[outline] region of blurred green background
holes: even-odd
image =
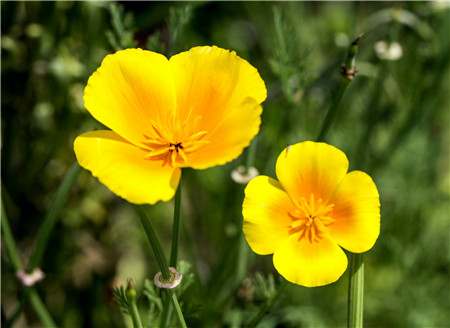
[[[272,257],[254,255],[243,239],[241,209],[244,187],[231,180],[231,171],[250,160],[261,174],[275,177],[275,160],[286,145],[316,138],[339,81],[339,69],[349,44],[358,34],[363,33],[357,58],[358,73],[347,90],[336,120],[325,140],[344,151],[349,158],[350,168],[366,171],[376,182],[381,198],[381,234],[373,249],[365,255],[365,327],[450,327],[449,264],[449,214],[450,10],[448,2],[50,2],[15,2],[1,1],[1,131],[2,197],[6,214],[23,261],[26,265],[42,222],[61,181],[74,161],[73,142],[78,134],[101,127],[83,107],[83,90],[88,78],[100,64],[105,55],[121,48],[137,46],[171,55],[198,45],[215,45],[235,51],[258,69],[269,90],[253,155],[246,150],[240,158],[226,165],[202,171],[184,170],[180,258],[191,265],[192,285],[179,297],[189,327],[240,327],[259,315],[258,327],[339,327],[346,326],[348,271],[333,285],[311,289],[290,284],[282,293],[276,294],[282,280],[272,266]],[[150,305],[142,292],[145,279],[151,279],[158,269],[144,232],[132,206],[115,195],[84,170],[79,176],[59,217],[40,266],[47,277],[35,287],[56,323],[62,327],[124,327],[132,324],[112,300],[112,288],[133,277],[144,321]],[[24,294],[2,243],[2,324],[6,326]],[[148,209],[164,245],[170,246],[173,206],[172,202],[154,204]],[[40,322],[29,302],[24,302],[22,311],[15,322],[15,327],[40,327]]]

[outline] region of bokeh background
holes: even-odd
[[[347,153],[351,168],[365,171],[373,177],[381,196],[381,234],[373,249],[365,255],[365,327],[450,327],[449,264],[449,211],[450,7],[444,2],[48,2],[15,2],[1,1],[1,159],[2,199],[7,217],[23,262],[27,263],[43,220],[61,182],[75,160],[72,143],[78,134],[101,127],[84,109],[82,95],[88,78],[100,64],[105,55],[127,47],[139,47],[171,55],[198,45],[215,45],[235,51],[258,69],[268,88],[260,132],[250,154],[247,149],[240,158],[226,165],[202,171],[184,170],[180,257],[190,268],[190,285],[179,298],[189,327],[241,327],[253,320],[261,327],[339,327],[346,326],[348,271],[333,285],[312,289],[290,284],[282,292],[276,293],[283,280],[273,268],[271,256],[254,255],[243,238],[241,210],[244,186],[236,183],[230,177],[232,170],[249,161],[263,174],[275,177],[275,160],[286,145],[316,138],[339,81],[339,69],[351,41],[362,32],[357,60],[358,73],[350,85],[326,141]],[[47,277],[35,287],[59,327],[131,327],[131,321],[112,300],[112,288],[133,277],[144,321],[151,305],[142,292],[145,279],[150,279],[159,270],[133,206],[113,194],[84,170],[76,180],[52,233],[40,266]],[[6,327],[24,294],[2,244],[1,318]],[[168,250],[170,243],[173,205],[172,201],[148,207],[148,211]],[[41,323],[29,302],[25,301],[14,327],[40,327]]]

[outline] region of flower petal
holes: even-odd
[[[308,200],[312,193],[316,199],[320,198],[326,203],[348,171],[348,160],[345,154],[338,149],[325,143],[319,143],[307,141],[290,146],[282,152],[278,158],[276,165],[276,174],[283,188],[287,192],[294,202],[298,202],[303,197]]]
[[[102,130],[84,133],[75,139],[74,147],[77,158],[81,166],[87,169],[114,193],[132,203],[139,204],[153,204],[160,200],[166,201],[171,199],[174,195],[180,178],[180,169],[175,169],[168,166],[162,166],[161,162],[153,161],[144,159],[146,152],[128,142],[113,131]]]
[[[246,239],[252,249],[255,253],[264,255],[273,253],[284,241],[290,237],[288,225],[292,222],[288,214],[288,210],[295,210],[294,206],[288,196],[277,181],[267,176],[258,176],[250,181],[245,190],[245,197],[243,205],[243,215],[244,219],[243,228]]]
[[[267,95],[266,87],[257,70],[245,60],[236,55],[236,53],[216,47],[203,46],[205,47],[195,47],[186,52],[175,55],[170,58],[170,64],[173,69],[177,95],[177,111],[181,115],[191,110],[203,116],[206,121],[217,121],[216,117],[228,110],[229,105],[233,107],[241,103],[245,98],[250,97],[255,99],[257,103],[262,103]]]
[[[375,184],[368,174],[360,171],[353,171],[348,173],[339,185],[335,193],[329,201],[335,205],[331,213],[328,215],[337,221],[329,227],[329,234],[340,246],[352,252],[359,253],[364,252],[372,248],[379,235],[380,229],[380,206],[379,195]]]
[[[225,164],[230,161],[238,157],[242,152],[244,148],[248,146],[253,138],[258,134],[261,121],[260,116],[263,108],[252,98],[247,98],[239,105],[229,111],[226,116],[210,134],[204,139],[211,142],[189,156],[189,166],[198,169],[204,169],[212,166]]]
[[[294,234],[279,247],[275,252],[273,258],[274,265],[277,270],[284,278],[293,283],[308,287],[313,287],[326,285],[335,282],[345,272],[348,263],[347,258],[343,250],[330,237],[325,236],[318,242],[311,242],[305,238],[298,239],[298,235]]]
[[[259,105],[265,100],[267,93],[266,87],[257,70],[245,60],[237,56],[236,53],[213,46],[214,47],[196,47],[187,52],[181,53],[170,58],[170,63],[172,67],[176,86],[177,98],[177,113],[181,120],[190,117],[201,117],[198,122],[199,130],[208,132],[204,139],[212,142],[204,147],[198,156],[190,159],[190,166],[197,168],[205,168],[230,161],[239,155],[259,130],[261,109]],[[235,135],[233,142],[225,142],[230,134],[237,134],[238,132],[242,134],[239,138]],[[217,149],[216,154],[209,156],[211,149]],[[228,147],[235,148],[228,151]],[[222,154],[219,158],[215,157]]]
[[[153,135],[152,120],[158,123],[167,121],[167,114],[175,110],[176,103],[175,92],[171,69],[167,58],[160,54],[140,49],[127,49],[105,57],[100,67],[90,77],[84,93],[85,106],[94,118],[111,129],[130,142],[139,145],[144,139],[144,135]]]

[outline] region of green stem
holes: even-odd
[[[48,243],[49,237],[52,231],[69,194],[71,189],[82,169],[76,161],[67,173],[56,194],[49,209],[42,225],[38,233],[37,239],[34,250],[30,258],[29,271],[30,271],[39,266]]]
[[[178,253],[179,240],[180,228],[181,196],[181,184],[182,180],[180,174],[180,179],[178,187],[175,195],[174,214],[173,224],[172,243],[171,253],[170,257],[169,266],[176,267],[177,263]]]
[[[142,224],[147,235],[164,279],[170,279],[170,272],[168,267],[166,258],[164,254],[163,249],[158,237],[155,229],[152,223],[145,210],[142,206],[136,206],[136,209]],[[176,312],[178,321],[181,327],[186,327],[183,315],[179,306],[177,298],[173,290],[167,289],[167,295],[171,300]],[[169,313],[170,308],[165,305],[163,313],[163,327],[167,324],[167,320],[169,316],[164,314],[165,312]]]
[[[255,136],[248,149],[247,157],[246,162],[246,170],[248,173],[248,169],[253,166],[255,161],[257,148],[258,140],[258,136]]]
[[[355,64],[356,60],[356,56],[358,48],[358,42],[362,34],[353,41],[347,53],[344,64],[341,67],[341,78],[339,83],[338,88],[321,128],[320,132],[316,140],[318,142],[324,141],[325,137],[329,130],[336,116],[341,103],[342,99],[349,84],[353,79],[356,72],[356,68]]]
[[[140,316],[137,306],[136,301],[136,293],[131,283],[131,281],[128,281],[128,284],[126,292],[127,299],[128,303],[129,313],[132,319],[133,325],[134,328],[141,328],[143,327]]]
[[[180,326],[180,327],[185,328],[187,328],[181,309],[174,291],[172,289],[168,289],[167,292],[170,299],[172,303],[173,308],[175,309],[175,313]]]
[[[1,229],[3,237],[4,244],[7,251],[13,267],[15,271],[20,271],[23,267],[15,243],[9,224],[3,204],[3,200],[1,203]]]
[[[180,174],[180,179],[178,187],[175,196],[174,212],[173,227],[172,239],[171,252],[169,263],[170,267],[176,267],[178,255],[179,236],[180,232],[181,204],[181,186],[182,178]],[[168,327],[170,320],[172,312],[170,297],[169,295],[165,295],[168,296],[164,298],[164,308],[161,321],[162,323],[162,327]]]
[[[30,301],[37,314],[41,321],[44,327],[58,327],[53,320],[44,304],[40,298],[37,292],[34,288],[29,288],[29,295]]]
[[[130,310],[129,312],[132,319],[133,325],[134,328],[139,328],[143,327],[140,317],[140,315],[137,308],[137,304],[134,302],[132,303],[130,303],[129,310]]]
[[[348,79],[352,80],[356,71],[356,56],[358,49],[358,44],[359,40],[363,35],[364,34],[360,34],[352,43],[349,48],[345,59],[345,67],[343,72],[341,72],[343,76],[347,77]]]
[[[363,327],[363,309],[364,287],[364,262],[362,254],[357,254],[351,253],[349,266],[350,270],[349,279],[348,311],[348,328],[359,328]]]
[[[342,77],[337,90],[337,91],[331,104],[322,126],[320,133],[316,140],[318,142],[324,141],[325,137],[329,130],[335,118],[342,99],[348,85],[350,81]]]
[[[170,298],[171,298],[168,292],[164,291],[162,295],[163,303],[163,311],[161,316],[160,325],[160,326],[164,328],[169,327],[172,311],[171,301]]]
[[[236,276],[234,280],[236,284],[240,284],[245,276],[245,273],[247,269],[248,263],[248,245],[246,241],[245,237],[243,233],[239,233],[238,246],[238,252],[236,262]],[[242,225],[241,228],[242,230]]]
[[[248,265],[248,257],[249,249],[244,234],[240,232],[238,240],[238,246],[236,264],[236,274],[234,280],[236,284],[240,284],[245,275],[246,270]],[[250,168],[254,165],[255,160],[258,141],[258,136],[256,136],[251,143],[248,149],[247,153],[247,157],[245,165],[246,165],[246,172],[248,173]],[[242,195],[238,193],[239,201],[242,205]],[[242,220],[241,222],[241,232],[242,230]]]
[[[143,206],[136,206],[136,210],[149,240],[154,254],[156,258],[157,262],[162,274],[163,278],[168,280],[171,276],[165,255],[164,254],[163,249],[158,237],[155,229],[152,223],[145,210]]]

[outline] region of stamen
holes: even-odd
[[[181,145],[178,149],[177,147],[177,151],[179,155],[180,155],[184,162],[185,163],[189,162],[188,161],[187,157],[184,151],[182,146]]]
[[[191,135],[191,136],[186,139],[186,141],[192,141],[197,140],[197,141],[204,137],[207,133],[206,131],[201,131],[196,133]]]
[[[150,160],[160,160],[164,161],[163,165],[169,165],[172,167],[189,164],[189,155],[195,152],[211,142],[205,139],[208,132],[203,130],[199,131],[197,126],[201,119],[200,115],[194,118],[192,107],[186,115],[186,120],[182,122],[178,119],[172,113],[168,113],[166,120],[167,126],[160,126],[155,121],[151,121],[151,131],[149,135],[143,135],[145,140],[141,142],[144,150],[150,151],[144,158]]]
[[[164,138],[160,132],[155,126],[153,123],[152,127],[155,133],[162,139],[164,139]]]
[[[157,150],[153,150],[143,158],[147,159],[150,159],[156,156],[164,154],[170,151],[170,147],[165,147]]]
[[[310,194],[309,203],[303,196],[299,201],[295,202],[296,209],[287,213],[291,218],[293,222],[288,226],[290,234],[299,233],[299,240],[306,238],[311,242],[315,241],[316,242],[323,238],[327,233],[328,227],[333,224],[336,220],[326,215],[328,215],[334,207],[334,204],[324,204],[322,199],[320,198],[316,201],[314,194]]]
[[[176,167],[176,151],[175,153],[172,149],[171,152],[171,161],[172,165],[170,166],[175,167]]]

